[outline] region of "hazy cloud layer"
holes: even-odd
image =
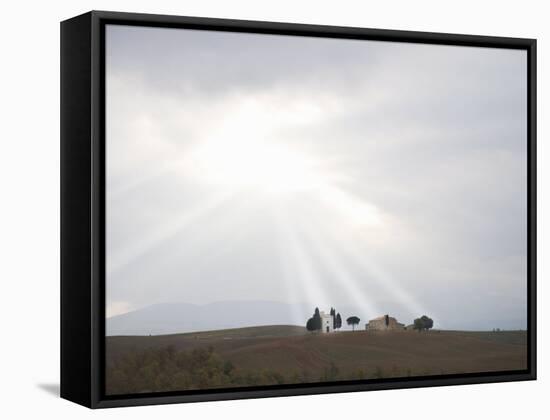
[[[111,315],[161,302],[208,303],[225,300],[267,300],[349,308],[364,319],[390,312],[406,322],[423,313],[430,314],[444,328],[526,328],[526,55],[523,51],[132,27],[107,26],[107,308]],[[303,324],[303,313],[295,313],[296,322]]]

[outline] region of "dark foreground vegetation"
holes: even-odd
[[[483,332],[432,331],[419,334],[413,331],[379,332],[341,332],[333,334],[310,334],[303,328],[288,326],[273,326],[209,332],[159,336],[107,337],[106,394],[119,394],[302,383],[359,379],[369,379],[525,369],[526,365],[526,332],[520,331]]]
[[[222,359],[212,347],[195,349],[189,352],[176,350],[174,346],[164,348],[147,350],[139,352],[132,352],[122,357],[107,370],[107,394],[113,394],[186,390],[225,387],[276,384],[285,383],[285,378],[274,370],[263,370],[259,372],[239,372],[231,361]]]

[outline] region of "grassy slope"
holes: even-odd
[[[172,345],[181,351],[210,346],[225,360],[229,360],[241,370],[257,371],[267,368],[276,370],[287,376],[306,371],[318,378],[333,362],[343,376],[361,372],[367,377],[385,377],[398,376],[514,370],[526,368],[526,331],[487,332],[433,331],[420,333],[407,331],[383,332],[342,332],[326,335],[307,333],[303,327],[289,326],[266,326],[227,330],[157,336],[123,336],[107,338],[107,364],[125,352]]]

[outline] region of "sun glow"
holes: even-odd
[[[294,138],[289,138],[288,133],[308,127],[313,123],[327,117],[318,105],[313,104],[311,100],[301,100],[289,101],[289,106],[265,106],[265,102],[250,99],[237,103],[218,125],[210,128],[209,136],[199,143],[182,166],[201,183],[227,191],[248,191],[268,199],[289,199],[306,196],[315,202],[315,206],[323,209],[325,217],[337,225],[343,223],[355,226],[381,226],[383,218],[375,206],[360,197],[349,193],[338,184],[346,178],[344,165],[335,165],[334,158],[318,155]]]
[[[298,149],[296,145],[283,141],[284,135],[277,135],[277,131],[283,128],[294,127],[310,122],[318,117],[319,111],[308,102],[298,102],[289,107],[271,105],[267,106],[260,99],[248,99],[243,101],[239,100],[217,127],[213,127],[207,139],[201,142],[191,155],[191,166],[202,182],[212,185],[236,189],[252,188],[262,192],[284,194],[318,187],[324,181],[325,175],[320,169],[320,161]]]
[[[322,174],[316,172],[314,162],[306,157],[280,146],[244,139],[234,141],[226,141],[209,143],[199,148],[194,155],[195,168],[199,172],[203,182],[214,185],[238,189],[253,188],[270,193],[292,193],[300,190],[311,189],[319,186],[323,178]]]
[[[291,150],[285,146],[238,138],[235,142],[228,141],[207,143],[196,150],[193,156],[193,167],[203,183],[231,191],[247,190],[272,199],[289,198],[306,195],[316,201],[317,205],[322,207],[326,217],[338,223],[344,223],[356,226],[381,226],[383,218],[376,206],[344,190],[337,185],[338,175],[327,169],[323,169],[322,161]]]

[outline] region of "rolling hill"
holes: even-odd
[[[151,335],[183,333],[198,331],[214,330],[252,326],[280,324],[294,324],[298,320],[307,320],[314,308],[299,304],[288,304],[271,301],[222,301],[203,305],[198,305],[186,303],[165,303],[152,305],[135,311],[107,318],[106,323],[107,335]]]
[[[141,336],[107,337],[107,371],[121,369],[125,357],[131,354],[134,368],[137,360],[154,360],[157,355],[169,348],[171,352],[194,355],[206,348],[218,360],[234,368],[232,372],[239,379],[232,382],[222,381],[219,386],[236,386],[278,383],[314,382],[325,380],[377,378],[517,370],[525,369],[527,360],[526,331],[485,332],[433,331],[420,333],[412,331],[375,332],[371,331],[343,332],[332,334],[310,334],[301,327],[280,325],[193,333],[145,337]],[[188,388],[215,387],[217,383],[201,383],[189,382]],[[155,390],[154,386],[146,382],[138,390]],[[132,378],[127,376],[126,381],[131,384]],[[146,357],[139,355],[149,351]],[[264,375],[258,379],[257,374]]]

